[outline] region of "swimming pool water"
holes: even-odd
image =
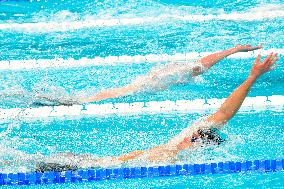
[[[205,113],[187,113],[177,112],[169,114],[133,115],[115,115],[104,117],[82,117],[62,119],[55,118],[51,118],[44,120],[28,120],[20,122],[20,127],[14,129],[1,140],[3,141],[1,158],[14,158],[14,162],[19,162],[1,169],[8,171],[27,171],[34,166],[29,164],[29,162],[21,161],[27,156],[19,152],[25,152],[31,154],[40,153],[46,155],[53,153],[63,152],[86,153],[96,154],[100,157],[112,155],[118,155],[136,149],[146,149],[165,142],[169,139],[174,136],[183,128]],[[219,146],[211,146],[193,151],[189,150],[179,154],[177,163],[207,163],[223,161],[240,161],[258,159],[279,159],[283,157],[283,127],[283,112],[275,111],[266,111],[250,112],[242,111],[221,131],[228,136],[225,143]],[[154,179],[158,186],[168,186],[177,187],[178,185],[199,186],[208,187],[206,186],[216,187],[225,180],[220,179],[214,180],[213,176],[203,176],[214,182],[210,184],[208,180],[204,180],[204,185],[195,181],[195,177],[188,176],[180,179],[176,178],[170,179]],[[255,173],[250,173],[237,176],[222,176],[230,182],[232,178],[236,178],[230,187],[238,186],[249,187],[246,182],[248,175],[254,175],[251,177],[269,178],[275,176],[276,180],[283,178],[283,173],[265,173],[266,176]],[[103,181],[107,186],[115,184],[117,188],[121,188],[126,182],[131,187],[135,187],[139,180],[133,179],[133,181],[123,181],[119,182],[115,181],[111,184],[107,181]],[[132,161],[121,166],[125,167],[150,166],[147,162],[138,162]],[[269,187],[272,183],[277,182],[273,179],[263,183],[265,187]],[[7,124],[0,124],[4,130]],[[94,183],[93,186],[102,185],[102,183]],[[82,183],[77,186],[80,187],[86,185]],[[167,183],[167,180],[173,181],[173,183]],[[239,177],[245,178],[244,182]],[[258,186],[259,180],[254,187]],[[198,179],[203,179],[198,176]]]
[[[18,1],[0,2],[0,61],[66,58],[80,59],[84,57],[92,59],[97,57],[146,55],[151,54],[170,54],[192,52],[212,52],[229,48],[237,44],[255,44],[263,43],[265,49],[283,49],[284,39],[284,5],[282,0],[236,1],[231,0],[203,1],[175,1],[161,0],[153,1],[111,0],[95,1],[88,0],[80,1],[66,1],[55,0],[38,2]],[[211,112],[199,112],[138,113],[130,115],[120,115],[58,117],[39,119],[28,119],[0,120],[0,154],[1,160],[8,158],[15,159],[14,164],[9,166],[1,166],[2,171],[14,172],[27,171],[31,165],[27,162],[15,161],[24,157],[26,153],[30,154],[39,153],[46,155],[59,152],[90,153],[100,156],[117,155],[138,149],[145,149],[165,142],[202,115]],[[123,86],[158,64],[165,64],[165,61],[151,62],[109,65],[105,62],[97,66],[77,67],[71,68],[67,65],[60,68],[55,68],[20,70],[0,70],[0,108],[6,109],[30,107],[33,95],[39,91],[57,95],[63,94],[72,96],[89,95],[105,88]],[[259,159],[279,159],[284,157],[283,117],[284,113],[283,108],[254,111],[242,111],[221,131],[228,135],[228,141],[217,147],[208,147],[192,152],[186,151],[178,155],[180,163],[200,163],[226,161],[237,161]],[[118,103],[141,102],[170,100],[224,98],[246,78],[254,58],[246,58],[226,59],[188,85],[173,87],[167,90],[153,93],[142,93],[116,99],[106,100],[100,103]],[[284,172],[275,173],[249,173],[245,174],[185,176],[169,178],[152,178],[55,185],[47,186],[53,188],[138,188],[235,188],[283,188]],[[253,87],[248,96],[260,96],[284,95],[283,61],[281,60],[276,70],[263,76]],[[91,22],[103,20],[101,25],[91,26]],[[137,166],[134,161],[121,166]],[[21,94],[7,98],[7,94]],[[82,27],[74,29],[76,23]],[[147,162],[140,162],[145,166]]]

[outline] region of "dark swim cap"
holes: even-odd
[[[198,130],[198,134],[199,134],[201,139],[204,144],[216,144],[218,145],[225,141],[227,137],[226,138],[225,134],[221,133],[218,129],[214,128],[215,129],[203,130]]]

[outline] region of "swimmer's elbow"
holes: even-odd
[[[207,121],[212,122],[216,125],[223,125],[225,124],[231,119],[232,115],[227,112],[223,111],[219,111],[215,113],[210,116],[207,120]]]

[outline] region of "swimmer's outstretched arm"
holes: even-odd
[[[212,122],[213,122],[217,125],[221,126],[233,117],[237,112],[241,106],[249,91],[252,86],[259,77],[263,74],[273,69],[274,69],[273,65],[278,59],[277,54],[272,53],[266,57],[264,61],[260,61],[261,56],[259,54],[255,61],[252,67],[251,72],[247,79],[231,94],[221,106],[219,110],[208,118],[207,121]]]
[[[82,103],[96,102],[107,99],[113,98],[117,98],[123,96],[125,96],[138,91],[140,90],[139,85],[132,83],[122,87],[103,90],[97,94],[93,96],[86,98],[85,98],[80,99],[81,104]],[[208,69],[221,60],[230,55],[239,52],[246,52],[251,51],[262,48],[262,46],[261,45],[253,47],[250,45],[238,45],[234,47],[230,49],[229,49],[209,55],[197,61],[198,62]],[[195,69],[197,70],[193,69],[194,75],[198,75],[202,74],[203,70],[197,68]]]
[[[234,54],[238,52],[246,52],[256,50],[262,48],[262,45],[257,46],[245,45],[236,45],[235,47],[222,51],[215,53],[212,54],[204,57],[197,61],[197,62],[201,63],[204,67],[208,69],[210,68],[217,63],[228,56]],[[197,72],[196,75],[203,73],[201,72]]]
[[[96,102],[111,98],[117,98],[123,96],[125,96],[133,92],[135,92],[139,89],[133,84],[128,84],[128,85],[118,88],[113,88],[100,91],[100,92],[93,96],[85,98],[80,99],[80,102],[83,103]]]

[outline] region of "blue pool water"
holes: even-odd
[[[284,30],[284,2],[280,0],[238,1],[170,1],[166,0],[136,1],[107,0],[99,1],[86,0],[80,1],[54,1],[0,1],[0,62],[8,61],[43,59],[47,61],[59,58],[79,60],[83,58],[93,59],[97,57],[106,58],[112,56],[160,55],[193,52],[212,52],[229,48],[237,44],[264,44],[264,50],[274,49],[282,50],[279,58],[283,58]],[[146,149],[164,143],[197,119],[213,111],[185,112],[180,111],[126,114],[65,116],[61,117],[0,119],[0,161],[13,160],[11,165],[0,164],[1,172],[29,172],[34,165],[23,160],[27,154],[35,157],[39,154],[47,155],[60,152],[91,153],[99,157],[118,155],[138,149]],[[145,73],[158,64],[166,64],[164,60],[153,62],[148,60],[139,63],[117,64],[110,64],[106,61],[96,66],[84,66],[72,67],[68,66],[30,69],[0,69],[0,109],[31,108],[33,97],[38,91],[56,96],[81,96],[90,95],[106,88],[123,86],[133,80],[138,76]],[[258,110],[241,110],[226,126],[222,131],[228,136],[228,141],[217,147],[206,147],[192,152],[186,151],[179,154],[178,163],[207,163],[225,161],[239,161],[259,159],[280,159],[284,157],[284,120],[283,106],[275,109],[271,108]],[[190,100],[199,99],[224,98],[244,80],[249,73],[254,57],[250,56],[224,60],[188,85],[176,86],[164,91],[149,93],[141,93],[130,96],[102,101],[100,104],[109,103],[127,103],[136,102]],[[49,188],[194,188],[283,188],[284,172],[274,173],[254,173],[223,175],[204,175],[105,181],[73,184],[49,185]],[[260,78],[249,93],[249,97],[279,95],[284,96],[283,60],[280,59],[278,68]],[[147,166],[147,162],[132,162],[121,165],[122,167]],[[16,64],[24,64],[24,61],[20,61]],[[91,25],[95,22],[104,24]],[[67,62],[58,61],[62,64]]]

